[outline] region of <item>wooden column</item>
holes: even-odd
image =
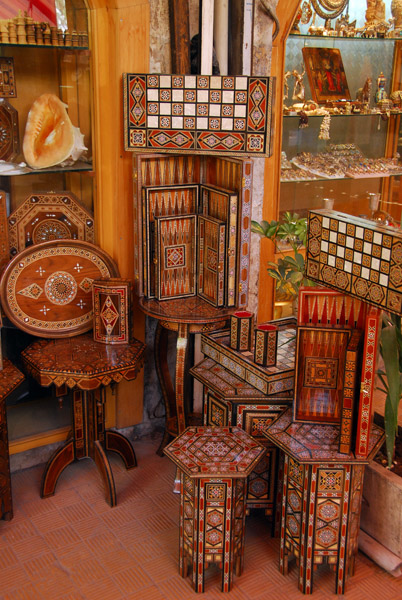
[[[188,0],[169,0],[170,33],[172,61],[172,73],[181,74],[188,74],[191,72],[190,65],[190,48],[189,25],[189,9]]]
[[[276,12],[280,25],[279,33],[273,44],[271,59],[271,70],[270,75],[276,77],[275,90],[275,105],[273,117],[274,134],[273,139],[273,152],[271,157],[265,160],[263,219],[269,221],[278,217],[279,211],[280,189],[280,169],[282,142],[282,110],[284,81],[286,41],[299,5],[299,0],[279,0],[276,8]],[[269,299],[267,302],[259,302],[257,322],[262,322],[273,318],[273,309],[274,281],[267,273],[267,263],[274,260],[274,246],[270,240],[264,238],[261,243],[259,285],[259,297]]]
[[[133,207],[132,154],[124,151],[123,140],[123,109],[122,72],[149,72],[149,0],[88,0],[90,19],[92,49],[93,97],[93,141],[95,168],[95,194],[94,205],[98,244],[116,260],[122,277],[133,279]],[[142,421],[143,370],[135,382],[121,382],[117,394],[108,400],[117,398],[116,402],[108,402],[107,426],[126,427]],[[141,340],[145,339],[145,317],[134,305],[134,336]]]

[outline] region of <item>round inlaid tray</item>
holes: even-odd
[[[92,281],[101,277],[119,277],[118,269],[112,258],[98,247],[88,242],[76,240],[52,240],[27,248],[11,260],[3,274],[0,284],[0,296],[3,309],[9,319],[22,330],[40,337],[53,338],[78,335],[90,330],[93,326]]]

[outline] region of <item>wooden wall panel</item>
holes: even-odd
[[[92,35],[94,114],[95,202],[94,207],[98,244],[116,260],[122,277],[133,279],[133,224],[132,156],[123,149],[122,87],[121,74],[128,71],[149,72],[149,0],[88,0]],[[115,406],[108,409],[108,425],[112,425],[114,414],[116,427],[126,427],[142,421],[143,370],[135,381],[119,384]],[[134,302],[134,336],[141,340],[145,339],[145,318]]]

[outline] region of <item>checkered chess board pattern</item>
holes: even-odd
[[[380,226],[368,220],[330,210],[318,210],[309,212],[307,259],[307,274],[308,278],[381,308],[397,314],[402,314],[402,235],[399,230],[386,226]]]
[[[266,77],[186,75],[124,74],[124,85],[125,149],[129,150],[177,152],[228,153],[232,156],[254,155],[267,156],[271,155],[270,138],[272,111],[272,79]]]

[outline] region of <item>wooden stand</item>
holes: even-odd
[[[10,521],[13,515],[9,460],[8,441],[8,434],[5,401],[7,397],[24,379],[24,375],[7,359],[3,357],[3,368],[0,372],[0,518]],[[1,357],[1,347],[0,349],[0,359]]]
[[[281,417],[264,432],[267,438],[281,449],[285,454],[281,524],[280,569],[282,574],[287,575],[289,555],[295,556],[299,566],[299,590],[307,595],[313,592],[313,570],[316,565],[327,563],[334,566],[336,572],[335,593],[344,594],[346,577],[353,574],[355,558],[358,548],[358,539],[364,468],[377,453],[384,440],[383,430],[373,425],[370,434],[370,455],[365,459],[338,453],[340,426],[292,423],[292,410],[288,409]]]
[[[232,589],[233,569],[238,577],[243,571],[245,516],[246,480],[265,453],[265,448],[261,446],[242,430],[236,427],[189,427],[174,441],[165,448],[164,452],[176,465],[181,472],[180,541],[180,575],[186,578],[188,566],[192,564],[192,584],[196,592],[204,592],[204,569],[211,563],[219,563],[222,569],[222,592],[228,592]]]
[[[135,467],[137,463],[134,451],[129,441],[118,432],[105,430],[105,386],[123,379],[134,380],[143,364],[144,344],[136,340],[126,345],[109,346],[95,342],[92,338],[92,334],[86,334],[79,337],[36,341],[23,351],[22,356],[25,366],[32,376],[44,387],[54,384],[59,388],[65,385],[73,389],[73,428],[71,436],[61,448],[57,450],[47,463],[42,479],[41,496],[46,497],[54,494],[58,479],[62,471],[72,462],[85,458],[93,459],[102,477],[105,487],[106,497],[112,507],[116,505],[116,492],[112,471],[105,451],[111,450],[119,454],[122,458],[127,469]]]
[[[205,332],[210,332],[224,327],[228,318],[233,310],[216,308],[199,298],[195,297],[160,302],[152,299],[148,300],[142,297],[139,304],[144,313],[159,320],[155,337],[155,363],[165,405],[166,417],[165,433],[157,453],[162,456],[163,450],[170,438],[175,437],[182,432],[194,417],[186,409],[186,402],[184,382],[185,378],[185,366],[188,353],[190,335]],[[176,353],[175,386],[170,377],[167,359],[168,330],[177,331]],[[201,414],[196,418],[201,425]]]

